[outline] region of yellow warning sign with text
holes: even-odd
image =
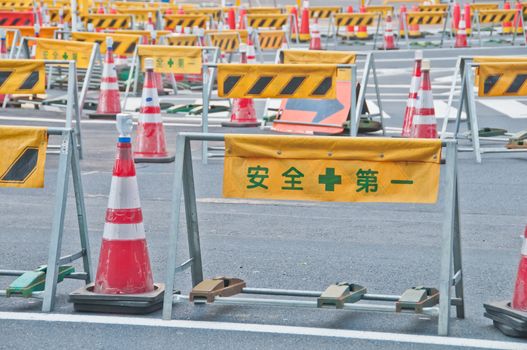
[[[48,140],[46,128],[42,128],[14,126],[0,126],[0,154],[3,154],[0,158],[0,187],[39,188],[44,187],[44,175],[46,156],[46,152]]]
[[[486,97],[501,96],[527,96],[527,62],[505,62],[503,63],[482,63],[478,68],[478,86],[478,95]]]
[[[141,70],[144,71],[144,58],[154,58],[154,71],[160,73],[200,74],[202,67],[202,50],[200,47],[186,46],[172,46],[150,45],[140,45],[138,48],[138,54],[141,59]]]
[[[94,43],[49,39],[36,39],[36,59],[53,60],[72,60],[76,61],[77,68],[86,69],[90,66],[90,60],[94,47]]]
[[[245,198],[322,201],[355,202],[435,203],[437,198],[440,174],[441,140],[421,139],[351,138],[251,135],[225,135],[225,159],[223,183],[223,193],[224,197]]]
[[[313,64],[309,65],[275,64],[258,64],[254,65],[240,64],[218,64],[218,96],[233,98],[311,98],[328,99],[336,97],[336,85],[337,65]]]
[[[7,60],[0,60],[0,94],[41,94],[45,93],[45,64],[43,60],[36,61],[38,60],[5,59]]]

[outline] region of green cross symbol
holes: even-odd
[[[63,55],[64,56],[62,56],[64,60],[67,60],[69,56],[68,55],[65,51]]]
[[[319,175],[319,184],[321,184],[325,185],[325,191],[334,191],[336,183],[337,184],[341,184],[341,176],[339,175],[335,175],[335,169],[333,168],[326,168],[326,173],[322,175],[323,174]]]
[[[167,64],[169,65],[170,69],[174,63],[174,62],[171,57],[170,59],[169,57],[169,61],[168,59]]]

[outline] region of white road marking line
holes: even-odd
[[[390,333],[322,328],[259,324],[178,320],[167,320],[134,317],[104,316],[57,314],[14,312],[0,312],[0,319],[4,320],[27,321],[60,322],[96,324],[151,327],[172,328],[217,331],[244,332],[263,334],[275,334],[309,336],[366,340],[420,344],[463,347],[472,347],[484,349],[517,350],[527,350],[527,345],[519,342],[509,342],[469,338],[460,338],[407,334]]]
[[[367,100],[367,104],[370,114],[378,114],[380,110],[377,104],[370,100]],[[385,119],[389,119],[392,117],[383,110],[383,118]]]
[[[527,118],[527,105],[515,100],[505,99],[479,99],[477,102],[508,116],[509,117],[515,119],[523,119]]]
[[[437,118],[444,119],[446,116],[448,108],[448,106],[447,102],[440,100],[434,100],[434,102],[435,114]],[[451,120],[455,120],[457,116],[458,110],[458,109],[453,106],[451,106],[448,114],[448,118]],[[462,121],[466,119],[466,113],[462,112],[461,117]]]

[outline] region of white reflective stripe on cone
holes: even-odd
[[[139,118],[139,122],[148,123],[160,123],[162,122],[162,118],[160,114],[146,114],[142,113]]]
[[[103,238],[109,240],[133,240],[146,239],[146,237],[143,223],[133,224],[121,224],[105,223],[104,228]]]
[[[105,64],[103,67],[103,77],[117,77],[116,71],[113,64]]]
[[[152,107],[157,106],[159,106],[159,100],[156,88],[143,88],[142,101],[142,106]]]
[[[414,115],[413,122],[414,125],[436,125],[436,120],[435,116],[428,116]]]
[[[421,90],[419,95],[418,98],[419,102],[418,106],[421,108],[432,108],[434,107],[433,102],[433,96],[431,91],[429,90]]]
[[[122,177],[112,176],[111,188],[107,207],[110,209],[133,209],[141,207],[140,202],[137,180],[135,176],[129,177]]]
[[[526,256],[527,256],[527,239],[524,239],[523,242],[521,251],[521,255]]]
[[[100,90],[118,90],[118,83],[112,82],[101,82]]]

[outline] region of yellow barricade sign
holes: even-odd
[[[490,10],[498,10],[499,8],[499,4],[497,3],[470,3],[469,5],[471,10],[473,11]]]
[[[218,32],[216,33],[207,34],[210,40],[211,47],[212,46],[219,48],[221,52],[226,53],[233,53],[238,51],[240,43],[239,35],[235,32]]]
[[[375,6],[369,6],[365,7],[366,13],[380,13],[384,16],[383,17],[389,13],[394,13],[394,8],[393,6],[385,5],[379,5]]]
[[[103,29],[109,29],[113,28],[126,29],[131,28],[132,21],[130,15],[116,14],[92,14],[84,17],[84,21],[85,25],[92,23],[94,28]]]
[[[33,6],[33,1],[31,0],[10,0],[6,1],[0,1],[0,7],[5,8],[12,8],[17,7],[32,8]]]
[[[258,32],[258,40],[260,49],[265,50],[277,50],[281,48],[284,41],[286,37],[286,32],[281,30],[267,30],[265,31]]]
[[[34,26],[6,26],[2,29],[17,29],[20,33],[21,37],[34,37],[35,35]],[[54,38],[55,31],[60,28],[53,26],[55,27],[41,27],[39,35],[40,38]],[[10,31],[6,31],[6,44],[8,48],[12,48],[14,37],[14,32]],[[33,47],[34,43],[33,42],[29,42],[28,45]]]
[[[344,26],[371,26],[374,22],[379,17],[377,13],[340,13],[335,15],[334,14],[335,24],[337,27]]]
[[[246,13],[249,15],[255,15],[274,14],[280,14],[282,13],[282,9],[274,7],[254,7],[250,8],[246,8]]]
[[[190,9],[185,11],[186,14],[194,15],[211,16],[215,22],[219,20],[221,16],[222,10],[221,8],[197,8],[193,9]]]
[[[512,22],[518,10],[482,10],[478,12],[478,18],[480,23],[493,23]]]
[[[157,20],[157,9],[147,8],[116,8],[117,12],[121,14],[130,15],[133,17],[135,22],[147,22],[149,18],[149,16],[151,16],[152,22],[155,24]]]
[[[207,30],[205,31],[205,35],[208,35],[216,33],[238,33],[242,42],[247,42],[248,36],[248,31],[246,30],[242,30],[239,29],[235,30],[221,30],[223,31],[215,30]]]
[[[310,18],[322,19],[326,19],[330,17],[333,14],[341,12],[341,7],[336,6],[328,7],[318,7],[314,6],[316,7],[309,7],[309,12]]]
[[[11,60],[8,59],[4,60],[0,60],[0,94],[41,94],[45,93],[45,65],[44,61],[38,60],[21,59]]]
[[[379,138],[350,138],[254,135],[238,135],[230,134],[225,136],[225,159],[223,183],[223,193],[224,197],[349,202],[387,202],[410,203],[433,203],[437,201],[440,173],[441,141],[424,139],[407,140]]]
[[[46,128],[4,126],[0,126],[0,158],[0,187],[36,188],[40,188],[44,187],[44,176],[46,156],[46,152],[48,140]]]
[[[60,23],[60,12],[61,8],[55,7],[51,7],[47,9],[50,17],[50,22],[55,23]],[[62,8],[63,14],[63,19],[64,23],[70,23],[71,21],[71,10],[67,8]]]
[[[170,46],[149,45],[140,45],[138,48],[138,54],[141,59],[141,68],[144,72],[144,58],[154,58],[154,71],[160,73],[200,74],[201,74],[202,64],[202,49],[198,47]]]
[[[527,96],[527,62],[506,62],[504,63],[482,63],[479,67],[479,82],[478,95],[483,97],[504,96]]]
[[[199,38],[198,35],[189,34],[187,35],[183,35],[185,34],[179,35],[167,35],[165,38],[167,44],[173,46],[197,46],[199,42]]]
[[[407,12],[406,15],[408,25],[417,25],[415,24],[424,25],[433,25],[442,24],[445,17],[446,12],[435,12],[430,11],[426,12]]]
[[[288,15],[284,14],[256,14],[254,15],[247,15],[247,22],[249,27],[256,28],[269,28],[280,29],[287,24],[288,20]]]
[[[164,15],[166,29],[175,29],[178,25],[184,28],[187,27],[194,28],[192,27],[206,28],[206,26],[209,21],[209,17],[204,15],[191,15],[184,14],[180,15]]]
[[[426,12],[443,12],[448,10],[449,5],[447,4],[436,4],[434,5],[419,5],[418,7],[419,11]]]
[[[354,64],[356,60],[356,55],[354,52],[344,51],[337,51],[295,50],[281,50],[281,61],[285,64]]]
[[[335,85],[337,70],[337,65],[294,65],[258,64],[254,65],[240,64],[218,64],[218,96],[232,98],[316,98],[325,99],[336,98],[336,89]]]
[[[130,56],[134,54],[136,46],[138,45],[141,39],[140,35],[105,33],[74,32],[72,32],[71,35],[72,40],[79,41],[94,42],[99,44],[101,53],[106,53],[106,37],[112,37],[113,41],[113,46],[114,54],[119,55],[123,55]]]
[[[90,58],[94,47],[94,43],[88,43],[75,41],[71,41],[51,39],[39,39],[41,38],[35,40],[36,44],[36,59],[53,60],[72,60],[76,61],[77,68],[86,69],[90,66]]]

